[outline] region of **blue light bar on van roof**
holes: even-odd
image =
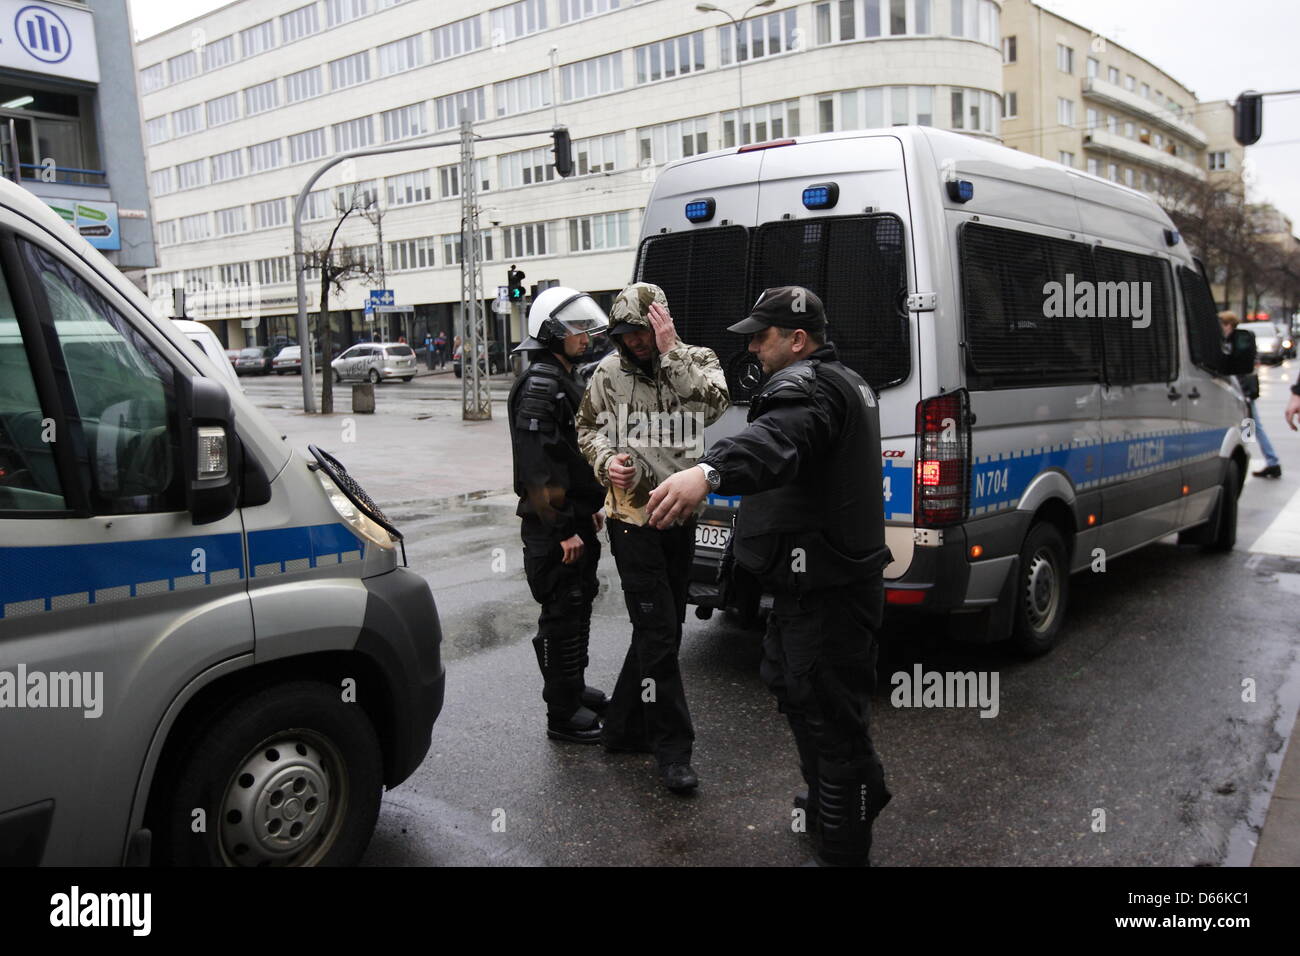
[[[802,195],[803,206],[808,209],[831,209],[837,204],[839,192],[838,185],[833,182],[827,183],[815,184],[804,189]]]
[[[704,198],[691,201],[686,204],[685,211],[686,218],[693,223],[708,222],[714,217],[716,206],[713,198]]]
[[[955,202],[964,203],[970,201],[973,197],[974,192],[972,183],[964,180],[949,180],[946,185],[949,197]]]

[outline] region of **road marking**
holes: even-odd
[[[1269,526],[1254,542],[1249,549],[1251,552],[1300,557],[1300,491],[1297,491],[1281,510]]]

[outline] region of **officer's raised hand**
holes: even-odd
[[[571,564],[580,560],[584,551],[584,545],[580,536],[576,534],[562,541],[561,545],[563,553],[562,563],[567,564]]]
[[[671,350],[679,341],[672,318],[667,308],[658,302],[652,302],[648,308],[647,312],[655,338],[656,347],[661,356]]]
[[[647,508],[650,525],[657,529],[667,528],[690,516],[707,495],[710,489],[708,478],[700,468],[692,467],[670,476],[651,492]]]

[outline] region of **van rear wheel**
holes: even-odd
[[[1065,543],[1061,532],[1052,523],[1040,522],[1031,528],[1022,546],[1019,563],[1019,579],[1014,598],[1012,641],[1021,653],[1030,657],[1040,656],[1050,650],[1058,640],[1068,603],[1069,582]]]
[[[185,749],[165,818],[167,863],[186,866],[283,866],[356,865],[368,844],[378,815],[382,789],[382,762],[379,742],[364,709],[343,701],[337,687],[306,681],[273,686],[236,702],[198,734]],[[198,819],[203,819],[202,832],[193,832]]]

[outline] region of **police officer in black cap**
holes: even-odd
[[[751,336],[749,351],[756,355],[767,377],[749,408],[747,429],[716,442],[697,466],[677,473],[660,484],[650,496],[651,524],[663,528],[688,515],[709,492],[742,496],[731,544],[733,561],[760,579],[774,600],[764,644],[762,675],[791,725],[808,791],[806,817],[821,862],[834,865],[867,865],[873,820],[890,798],[881,763],[868,732],[869,699],[875,683],[876,642],[883,611],[883,569],[891,558],[884,541],[879,417],[874,392],[860,376],[839,362],[834,345],[827,340],[822,301],[806,288],[788,286],[765,290],[748,317],[729,330]]]
[[[530,363],[511,389],[508,404],[514,463],[514,485],[520,501],[516,512],[522,519],[525,571],[532,595],[542,605],[534,646],[544,682],[543,697],[547,705],[547,735],[554,739],[595,745],[600,739],[600,716],[609,702],[603,692],[584,684],[592,605],[599,588],[596,573],[601,550],[596,534],[602,527],[605,492],[579,449],[574,418],[584,390],[573,374],[573,364],[588,350],[589,336],[605,329],[608,318],[589,295],[564,287],[551,287],[537,296],[529,310],[529,336],[514,350],[528,353]]]

